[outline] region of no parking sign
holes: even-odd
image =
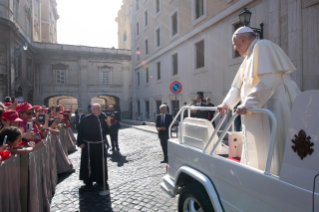
[[[175,81],[171,83],[170,88],[171,92],[174,94],[179,94],[182,90],[182,84],[180,83],[181,82]]]

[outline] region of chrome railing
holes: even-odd
[[[272,124],[270,143],[268,153],[266,165],[264,174],[270,175],[270,170],[272,159],[273,151],[274,153],[275,140],[277,129],[277,122],[275,116],[270,110],[266,109],[258,108],[253,108],[255,109],[251,109],[247,110],[247,113],[259,113],[266,114],[271,118]],[[180,116],[180,121],[183,122],[184,116],[179,114],[184,114],[184,110],[188,110],[188,117],[190,117],[190,110],[213,111],[217,111],[217,107],[208,107],[188,106],[183,106],[176,115],[171,124],[169,128],[169,135],[171,135],[171,129],[176,121]],[[219,137],[212,150],[210,153],[211,155],[215,151],[219,144],[225,136],[228,131],[233,124],[234,120],[238,117],[238,114],[234,114],[227,123],[224,127],[222,133]],[[225,114],[224,117],[219,121],[217,126],[213,133],[210,137],[205,147],[204,148],[203,152],[207,152],[206,151],[209,145],[213,139],[219,131],[221,127],[224,123],[227,117]],[[218,117],[220,116],[220,113],[216,113],[211,121],[212,123]],[[180,143],[182,143],[182,136],[183,134],[182,129],[180,129]]]

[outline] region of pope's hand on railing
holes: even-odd
[[[84,143],[83,145],[82,143],[79,147],[82,149],[85,147]]]
[[[227,115],[229,111],[229,109],[228,105],[224,104],[220,104],[222,105],[217,106],[218,111],[221,115],[222,116]]]
[[[247,113],[247,109],[245,107],[239,106],[238,105],[236,112],[238,115],[245,115]]]

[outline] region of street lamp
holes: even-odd
[[[27,51],[28,50],[28,46],[26,42],[22,47],[20,46],[15,46],[14,49],[14,58],[15,74],[16,79],[18,76],[18,66],[19,68],[18,61],[19,63],[18,59],[20,55],[23,51]]]
[[[249,25],[251,17],[252,12],[251,12],[246,8],[244,8],[242,12],[239,15],[239,19],[242,25],[243,24],[245,26]],[[261,23],[260,26],[261,28],[260,29],[251,27],[249,28],[253,29],[253,30],[258,38],[263,39],[263,23]]]
[[[26,51],[28,50],[28,45],[25,43],[23,46],[23,50]]]

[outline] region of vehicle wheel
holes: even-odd
[[[214,209],[212,205],[209,197],[204,187],[199,183],[192,183],[187,185],[181,190],[179,198],[178,207],[178,211],[181,212],[214,212]]]

